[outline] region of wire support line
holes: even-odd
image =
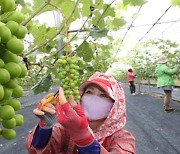
[[[161,22],[156,23],[156,25],[162,24],[175,23],[180,21],[180,19],[176,19],[176,20],[167,21]],[[135,27],[133,24],[131,28],[146,27],[147,26],[155,25],[153,24],[145,24],[141,25],[136,25]],[[130,27],[122,27],[124,28],[119,28],[122,29],[127,29]]]
[[[163,30],[158,36],[159,36],[160,34],[163,39],[163,35],[165,32],[166,31],[176,23],[177,22],[172,22],[174,23],[170,23],[172,24],[170,25]]]
[[[165,11],[157,20],[155,23],[154,21],[154,23],[148,31],[139,39],[138,43],[151,31],[158,22],[167,12],[171,7],[171,4]]]
[[[119,45],[115,55],[116,56],[118,52],[119,51],[122,44],[125,39],[126,36],[128,32],[133,26],[133,24],[135,20],[135,18],[134,18],[131,23],[123,37],[120,43],[120,45]],[[141,5],[137,12],[138,13],[139,13],[142,7]]]

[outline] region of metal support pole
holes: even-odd
[[[58,56],[60,56],[64,53],[62,52],[64,51],[60,50],[62,48],[63,42],[60,34],[57,38],[57,49],[59,52]],[[56,28],[58,29],[61,23],[60,11],[56,11],[55,14],[55,20]]]

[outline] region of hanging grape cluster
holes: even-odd
[[[79,100],[80,99],[78,86],[79,84],[79,75],[78,68],[79,70],[78,61],[76,58],[77,57],[71,57],[61,56],[57,61],[57,63],[60,67],[60,73],[59,73],[61,80],[61,84],[64,90],[66,98],[69,98],[70,95],[73,95],[75,100]]]
[[[18,78],[22,78],[26,76],[27,72],[26,68],[23,64],[19,63],[19,59],[18,55],[21,54],[24,49],[24,45],[23,40],[27,32],[27,28],[19,24],[24,20],[24,15],[17,11],[16,10],[16,5],[14,0],[0,0],[0,121],[2,125],[0,125],[0,137],[10,140],[16,138],[16,131],[13,129],[17,126],[21,126],[24,122],[23,115],[15,113],[21,108],[21,102],[16,98],[23,97],[23,89],[18,83]]]

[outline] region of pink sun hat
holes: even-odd
[[[87,86],[91,84],[96,84],[97,85],[106,92],[108,96],[114,100],[115,100],[114,95],[113,97],[113,92],[111,86],[111,85],[108,81],[101,78],[97,78],[97,79],[88,80],[83,82],[83,83],[80,84],[79,89],[80,91],[84,91]]]

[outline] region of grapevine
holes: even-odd
[[[70,95],[73,95],[75,100],[79,100],[80,99],[78,86],[79,84],[79,75],[78,68],[79,70],[78,62],[77,58],[74,56],[72,56],[72,50],[69,54],[69,46],[68,33],[68,29],[67,24],[65,21],[66,33],[66,56],[62,55],[57,61],[57,65],[60,66],[60,70],[59,74],[61,79],[61,84],[64,90],[66,98],[69,98]]]

